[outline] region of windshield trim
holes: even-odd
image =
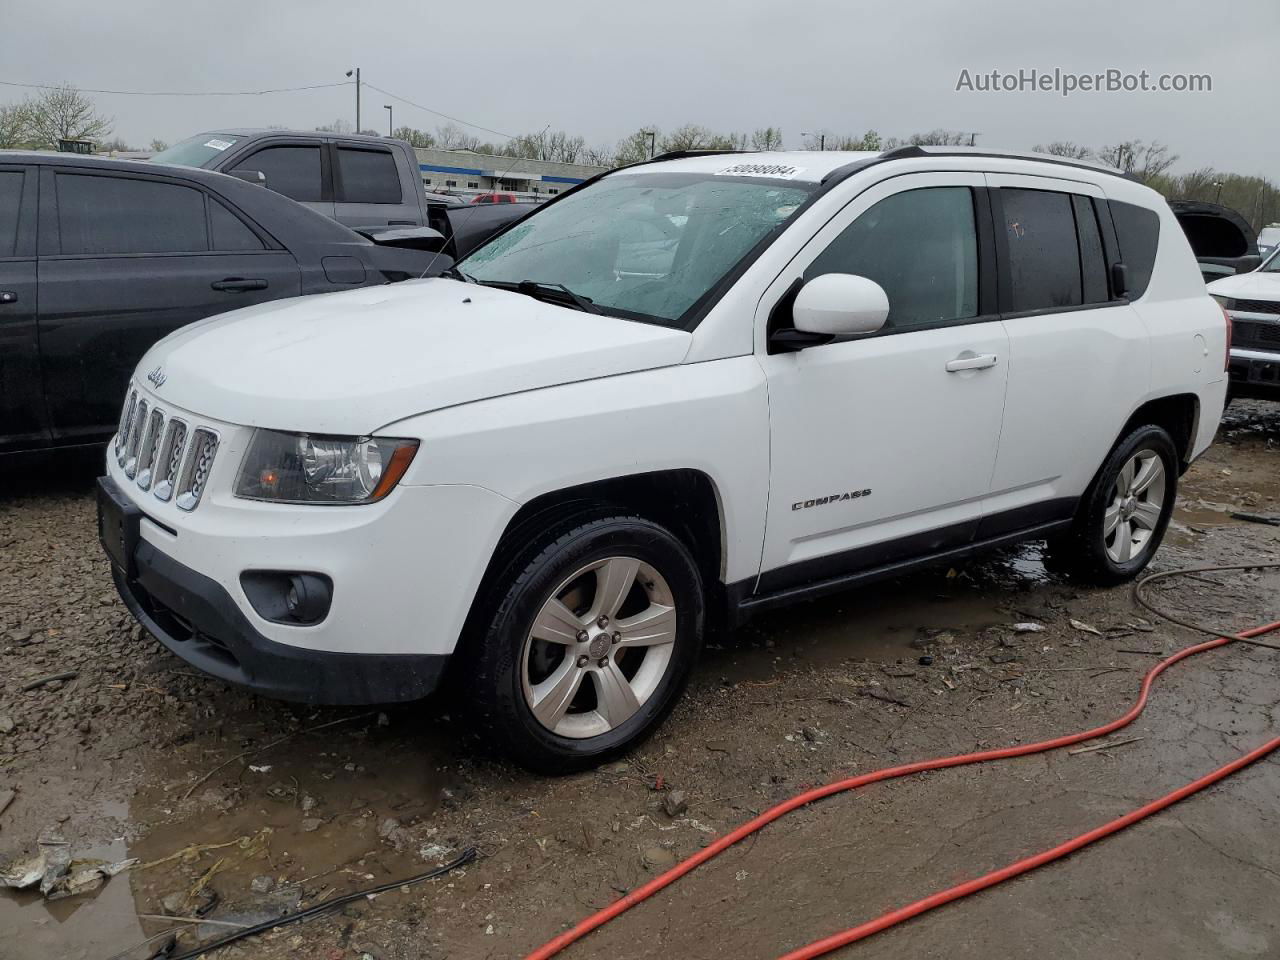
[[[821,197],[846,178],[833,176],[818,183],[811,183],[772,177],[748,176],[720,176],[705,173],[707,179],[732,182],[779,185],[807,190],[805,197],[787,219],[772,228],[677,318],[667,318],[596,303],[602,314],[688,332],[692,332],[729,290],[767,249],[807,210]],[[652,161],[641,162],[598,174],[544,203],[535,205],[534,209],[509,224],[455,262],[452,268],[469,277],[461,267],[470,258],[510,230],[554,204],[607,177],[626,173]],[[689,171],[668,171],[672,173],[685,173]]]

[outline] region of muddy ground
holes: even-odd
[[[311,709],[259,699],[197,674],[138,630],[115,595],[94,536],[91,461],[9,476],[0,491],[0,788],[17,794],[0,816],[0,859],[32,852],[38,834],[59,833],[78,855],[140,861],[93,893],[45,904],[37,895],[0,893],[0,958],[147,958],[177,929],[181,946],[344,892],[414,876],[474,845],[482,858],[467,868],[223,950],[216,957],[406,960],[517,957],[769,805],[808,786],[907,760],[1037,739],[1098,724],[1124,711],[1156,657],[1197,640],[1196,634],[1147,619],[1126,590],[1085,590],[1046,574],[1035,544],[954,571],[941,570],[771,614],[712,644],[682,704],[658,734],[626,761],[571,778],[539,779],[486,754],[442,704],[361,711]],[[1039,756],[879,784],[797,812],[570,949],[566,957],[767,958],[1078,834],[1214,768],[1275,734],[1280,722],[1280,653],[1236,644],[1178,665],[1159,682],[1149,710],[1122,736],[1143,738],[1107,751]],[[1055,865],[847,949],[841,956],[870,958],[1107,957],[1280,957],[1280,759],[1274,756],[1143,824]],[[1231,519],[1230,512],[1280,513],[1280,406],[1236,404],[1214,448],[1186,475],[1175,523],[1153,568],[1280,559],[1280,529]],[[1164,602],[1197,618],[1237,629],[1280,616],[1275,575],[1209,575],[1160,590]],[[66,671],[76,676],[23,691],[32,680]],[[198,929],[160,915],[207,918]],[[1015,632],[1021,621],[1044,625],[1041,632]],[[688,809],[666,812],[680,791]]]

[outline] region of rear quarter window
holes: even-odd
[[[1130,300],[1136,300],[1145,293],[1150,281],[1158,246],[1160,221],[1157,213],[1145,207],[1120,201],[1111,200],[1109,204],[1117,236],[1120,256],[1127,269]]]

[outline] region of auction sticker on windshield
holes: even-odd
[[[234,141],[230,141],[219,139],[210,139],[203,145],[219,151],[223,151],[233,145]]]
[[[805,168],[784,164],[754,163],[738,163],[717,171],[715,175],[720,176],[761,176],[785,179],[791,179],[803,172]]]

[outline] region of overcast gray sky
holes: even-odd
[[[1056,138],[1097,145],[1123,139],[1163,140],[1181,157],[1176,170],[1203,166],[1280,178],[1280,124],[1275,123],[1275,69],[1280,41],[1280,4],[1273,0],[1236,0],[1230,4],[1163,0],[1065,0],[1051,5],[1025,0],[916,0],[891,4],[836,0],[604,3],[573,0],[490,0],[484,4],[409,2],[405,0],[221,0],[199,3],[164,0],[5,0],[0,39],[0,80],[142,90],[243,90],[342,81],[346,68],[360,65],[367,81],[403,97],[496,130],[517,133],[549,126],[583,134],[591,143],[611,143],[642,125],[674,126],[693,121],[721,131],[780,125],[790,147],[815,128],[900,136],[937,127],[980,132],[979,145],[1023,148]],[[141,145],[156,137],[170,141],[217,127],[279,124],[307,128],[354,115],[354,92],[341,88],[255,97],[178,98],[95,95],[121,137]],[[1076,94],[955,92],[960,70],[1014,72],[1020,67],[1088,73],[1108,69],[1213,75],[1211,93]],[[364,126],[384,127],[386,96],[365,89]],[[431,130],[442,119],[398,103],[395,121]],[[19,98],[21,91],[0,87],[0,103]]]

